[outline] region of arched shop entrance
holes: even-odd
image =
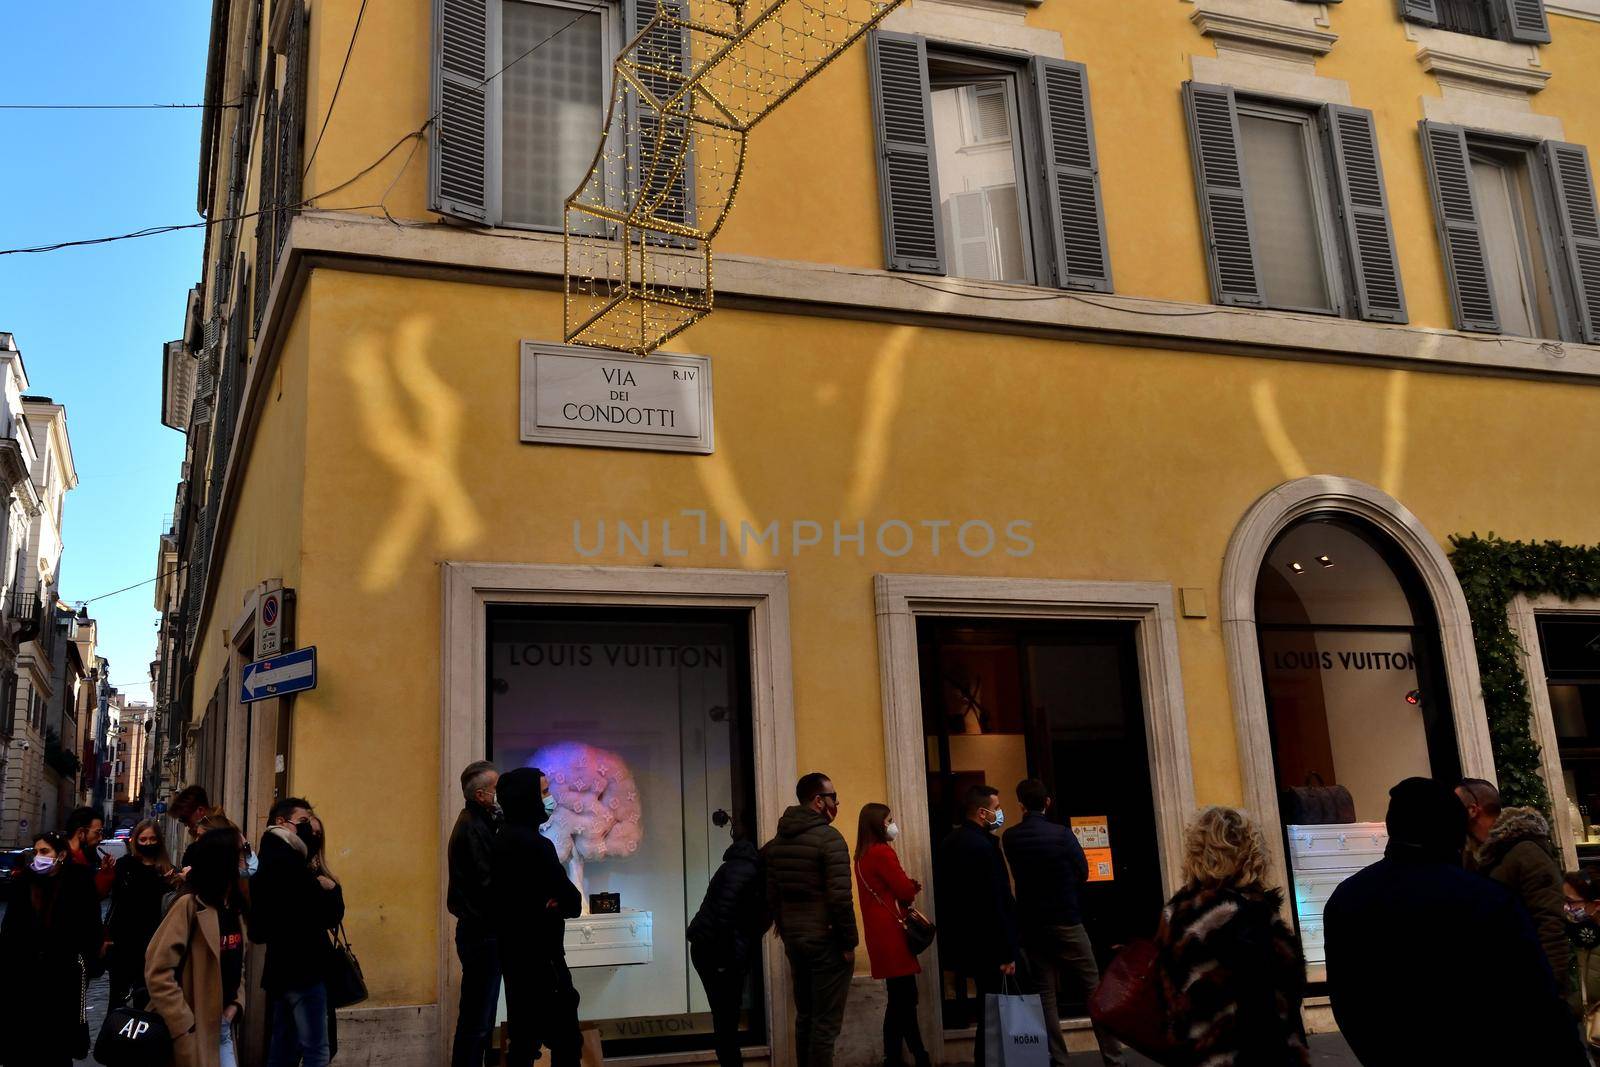
[[[1381,856],[1389,788],[1410,775],[1458,779],[1460,766],[1447,689],[1439,684],[1438,624],[1414,569],[1389,540],[1359,520],[1313,513],[1282,532],[1260,566],[1257,585],[1257,620],[1272,750],[1296,917],[1313,981],[1322,977],[1321,907],[1344,876]]]
[[[1388,790],[1399,780],[1415,775],[1454,779],[1464,774],[1494,778],[1465,602],[1441,548],[1410,512],[1384,493],[1356,481],[1323,477],[1290,482],[1258,502],[1234,536],[1224,570],[1224,608],[1247,802],[1265,825],[1300,932],[1312,981],[1323,978],[1321,907],[1342,879],[1383,855]]]

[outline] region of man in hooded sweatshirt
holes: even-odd
[[[506,1067],[532,1067],[541,1045],[550,1050],[550,1067],[578,1067],[582,1045],[577,1014],[579,998],[564,958],[564,922],[581,914],[581,894],[568,878],[552,843],[538,831],[555,807],[546,776],[537,768],[518,768],[498,777],[497,794],[504,822],[493,843],[490,856],[489,913],[500,957],[507,1005],[509,1045]]]
[[[1567,1008],[1560,998],[1528,915],[1508,889],[1461,867],[1461,851],[1468,815],[1448,784],[1433,779],[1409,778],[1392,788],[1386,822],[1389,838],[1384,858],[1347,878],[1333,893],[1324,910],[1328,989],[1335,1018],[1350,1048],[1365,1067],[1410,1067],[1427,1064],[1581,1067],[1587,1062]]]
[[[262,985],[270,1000],[271,1030],[267,1067],[326,1067],[332,1055],[325,979],[332,951],[328,932],[341,924],[345,908],[340,885],[317,872],[310,862],[321,842],[312,819],[311,805],[304,799],[290,796],[275,803],[269,813],[269,825],[258,850],[259,866],[250,883],[250,908],[247,920],[251,940],[266,947]]]
[[[802,777],[796,786],[797,804],[788,808],[780,819],[777,834],[763,849],[769,907],[789,961],[796,1004],[795,1036],[798,1067],[832,1067],[835,1045],[840,1033],[858,940],[852,893],[851,857],[843,836],[831,826],[839,811],[839,797],[829,777],[815,771]]]

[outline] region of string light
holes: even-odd
[[[710,313],[714,298],[712,242],[731,210],[743,171],[747,133],[899,5],[903,0],[776,0],[749,17],[741,0],[659,0],[656,15],[616,58],[605,130],[585,182],[566,202],[564,226],[564,338],[571,343],[644,355]]]

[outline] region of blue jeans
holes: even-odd
[[[462,970],[458,1018],[452,1046],[451,1067],[483,1067],[495,1024],[502,980],[502,973],[496,941],[492,934],[465,929],[458,922],[455,939]]]
[[[327,999],[325,985],[319,981],[306,986],[286,991],[272,1000],[271,1033],[267,1067],[327,1067],[330,1059]]]

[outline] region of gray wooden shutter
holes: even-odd
[[[1256,266],[1253,231],[1241,154],[1235,95],[1231,87],[1185,82],[1184,91],[1201,214],[1214,297],[1218,304],[1242,306],[1265,306],[1265,297]]]
[[[429,210],[482,222],[488,219],[489,89],[484,83],[489,73],[489,0],[434,0],[434,29],[432,63],[432,113],[436,121],[430,134]]]
[[[1032,62],[1032,76],[1040,113],[1046,196],[1053,237],[1055,282],[1058,287],[1110,292],[1112,286],[1087,73],[1084,65],[1037,56]]]
[[[1458,329],[1479,332],[1500,332],[1497,308],[1488,271],[1482,233],[1472,189],[1469,155],[1463,127],[1424,121],[1420,124],[1425,158],[1432,189],[1436,219]]]
[[[269,293],[277,258],[274,226],[277,204],[276,182],[277,114],[277,90],[270,86],[264,102],[255,239],[255,288],[252,333],[258,336]]]
[[[657,218],[686,225],[694,223],[694,186],[690,124],[678,113],[664,113],[639,98],[634,119],[641,136],[629,143],[629,165],[632,173],[640,176],[642,198],[649,203],[660,203],[650,213]],[[641,43],[637,59],[647,68],[641,71],[641,82],[659,101],[666,101],[689,77],[691,60],[684,0],[625,0],[625,13],[630,39],[644,32],[660,10],[665,10],[677,21],[658,23]],[[680,78],[660,71],[679,71]]]
[[[939,219],[939,200],[932,134],[931,98],[928,80],[926,42],[920,37],[878,30],[868,36],[873,110],[878,146],[880,187],[887,265],[892,270],[936,274],[945,274],[944,240]]]
[[[1552,41],[1544,0],[1501,0],[1501,18],[1507,38],[1512,41],[1530,43],[1547,43]]]
[[[1329,146],[1345,249],[1345,262],[1359,317],[1371,321],[1403,323],[1408,321],[1372,111],[1341,105],[1328,105],[1321,116]]]
[[[1398,0],[1401,18],[1406,21],[1432,26],[1438,26],[1441,22],[1437,0]]]
[[[280,255],[286,241],[292,216],[298,212],[303,199],[302,187],[304,144],[306,134],[308,45],[307,16],[302,0],[293,0],[285,47],[285,80],[279,100],[277,162],[276,212],[274,226],[277,250]]]
[[[1562,142],[1546,141],[1539,146],[1539,153],[1552,183],[1558,228],[1558,241],[1570,276],[1578,338],[1587,343],[1600,343],[1600,215],[1597,211],[1595,191],[1588,153],[1584,146]]]

